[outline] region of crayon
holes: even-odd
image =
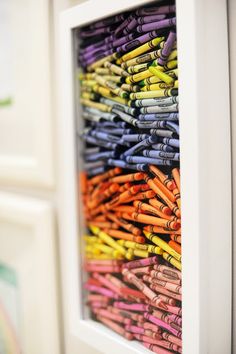
[[[171,234],[170,236],[172,240],[181,244],[181,235],[179,235]]]
[[[163,331],[162,334],[163,339],[169,340],[168,341],[178,345],[178,346],[182,346],[182,344],[181,339],[177,338],[176,336],[172,335],[169,333],[165,331]]]
[[[172,31],[170,31],[170,32],[163,48],[161,51],[160,58],[159,57],[158,62],[160,65],[164,65],[166,62],[176,40],[176,33]]]
[[[158,177],[164,186],[165,186],[171,191],[175,188],[175,184],[173,180],[167,176],[159,169],[156,166],[150,165],[149,168],[152,173],[157,177]],[[173,169],[172,172],[173,174]]]
[[[140,87],[137,85],[132,85],[125,83],[121,85],[121,88],[128,92],[136,92],[140,91]]]
[[[181,334],[182,334],[180,331],[176,330],[173,328],[168,324],[163,321],[152,315],[147,312],[144,313],[144,318],[164,329],[168,330],[171,333],[177,337],[181,338]]]
[[[119,301],[115,301],[113,305],[114,305],[115,308],[126,310],[139,311],[141,312],[150,311],[151,307],[149,305],[140,303],[127,303]]]
[[[163,39],[163,37],[158,37],[149,41],[135,49],[127,53],[121,57],[121,61],[124,62],[134,58],[150,50],[150,49],[154,49]]]
[[[179,301],[182,301],[182,295],[172,292],[167,289],[166,290],[163,286],[156,284],[158,283],[153,283],[153,278],[147,275],[144,275],[143,277],[143,281],[150,283],[150,288],[153,290],[157,293],[162,294]]]
[[[157,76],[160,80],[165,82],[165,83],[169,85],[173,84],[174,80],[171,76],[169,76],[165,73],[159,70],[155,67],[150,66],[148,70],[149,70],[151,74]]]
[[[104,112],[111,112],[111,108],[108,106],[107,105],[96,102],[90,101],[92,100],[85,99],[81,99],[81,104],[86,106],[98,109]]]
[[[87,67],[87,70],[91,72],[92,71],[97,68],[103,66],[105,62],[107,62],[117,59],[118,57],[117,53],[114,53],[96,61],[92,64]]]
[[[167,84],[162,82],[155,84],[143,86],[141,89],[141,91],[149,91],[165,89],[172,88],[177,88],[179,87],[178,80],[176,80],[171,84]],[[172,112],[178,111],[178,104],[174,105],[171,106],[173,107],[168,107],[169,111]],[[141,110],[141,113],[147,113],[143,111],[145,110]],[[164,108],[163,109],[164,111]]]
[[[164,97],[177,96],[178,94],[178,89],[174,88],[168,88],[170,89],[165,89],[152,91],[148,91],[142,92],[143,91],[132,93],[130,95],[130,99],[133,100],[138,99],[153,98]]]
[[[170,245],[171,249],[172,248],[177,252],[180,254],[181,254],[181,245],[180,245],[174,241],[172,239],[171,242],[170,240],[168,244]]]
[[[168,253],[166,252],[164,252],[162,256],[163,256],[163,258],[175,267],[180,270],[182,270],[182,267],[180,262],[174,257]]]
[[[112,111],[118,115],[121,119],[128,123],[134,125],[132,126],[137,126],[137,124],[138,120],[134,118],[130,115],[126,113],[121,111],[118,109],[112,109]]]
[[[146,300],[146,296],[141,292],[137,290],[127,287],[121,287],[120,292],[121,290],[122,295],[125,295],[132,296],[136,299],[143,300],[141,301]]]
[[[151,241],[168,253],[178,261],[181,262],[181,255],[178,253],[167,244],[169,243],[167,243],[159,237],[157,235],[150,233],[146,231],[144,231],[145,236]],[[163,255],[164,257],[164,254]]]
[[[150,276],[158,279],[159,280],[163,281],[167,281],[174,284],[179,285],[181,284],[181,280],[179,279],[172,279],[174,278],[170,276],[161,272],[156,270],[152,270],[150,273]]]
[[[108,235],[100,230],[98,227],[91,225],[89,226],[92,232],[100,238],[106,243],[110,246],[117,250],[123,255],[125,255],[126,252],[124,248],[121,246]]]
[[[122,137],[122,140],[128,142],[139,142],[144,140],[148,138],[150,136],[147,134],[133,134],[125,135],[125,133]]]
[[[142,291],[144,295],[148,297],[154,304],[162,304],[162,302],[155,293],[138,278],[131,272],[126,268],[123,268],[122,273],[128,281],[132,283],[134,285],[141,291]]]
[[[112,64],[108,61],[107,60],[104,64],[104,67],[107,68],[113,73],[117,75],[119,75],[123,77],[127,77],[130,75],[123,69],[122,69],[118,66],[114,64]]]
[[[175,11],[175,5],[163,5],[165,6],[152,7],[144,8],[146,7],[136,10],[136,12],[135,12],[137,16],[143,16],[154,15],[165,14],[174,13]]]
[[[172,18],[170,18],[159,21],[146,24],[137,26],[136,29],[137,32],[139,33],[143,33],[154,30],[157,30],[174,26],[176,25],[176,18],[174,17]]]
[[[167,341],[162,340],[158,339],[151,338],[145,335],[140,334],[135,332],[134,337],[137,339],[142,342],[143,342],[156,345],[157,346],[163,347],[172,350],[177,351],[178,347],[176,344],[173,344]],[[157,353],[160,353],[159,349]],[[130,326],[125,326],[128,327]]]
[[[125,329],[124,328],[113,321],[107,318],[105,318],[99,315],[97,317],[100,321],[113,330],[124,337],[129,340],[131,340],[133,339],[133,335],[130,333],[126,333]]]
[[[142,164],[149,164],[164,165],[171,166],[172,164],[170,160],[166,160],[162,159],[152,158],[140,156],[127,156],[126,159],[127,162],[133,164],[131,163],[137,164],[135,163]]]
[[[128,318],[132,320],[137,322],[138,321],[142,320],[142,315],[141,315],[137,313],[126,310],[121,309],[114,307],[108,306],[109,311],[113,312],[114,313],[118,314],[126,318]],[[160,334],[160,331],[159,332]]]
[[[111,213],[107,213],[107,217],[116,222],[116,224],[120,226],[128,231],[130,231],[133,235],[138,236],[140,236],[142,232],[141,230],[134,225],[129,223],[124,219],[120,218],[118,218],[114,215]]]
[[[156,345],[145,342],[142,342],[143,346],[144,346],[153,352],[159,354],[170,354],[173,353],[168,350],[162,348]]]
[[[140,201],[134,201],[133,203],[136,208],[136,210],[141,210],[145,212],[149,213],[155,216],[157,216],[163,219],[172,220],[172,217],[168,215],[165,214],[154,207],[146,203],[144,203]]]
[[[129,149],[124,152],[123,156],[125,157],[133,154],[138,152],[138,151],[142,150],[146,147],[156,143],[158,140],[158,138],[154,136],[151,136],[138,143]]]
[[[114,238],[118,238],[119,239],[133,241],[139,243],[144,243],[145,239],[144,237],[140,236],[135,236],[132,234],[118,230],[110,229],[104,229],[104,233],[105,232]]]
[[[130,76],[126,78],[126,83],[129,84],[134,84],[151,76],[152,76],[151,72],[148,70],[144,70],[146,71],[142,71],[136,74]]]
[[[148,16],[138,17],[137,19],[137,23],[140,24],[144,24],[153,22],[161,20],[162,20],[167,16],[164,14],[160,14],[156,15]]]
[[[142,63],[144,64],[139,64],[131,66],[130,65],[127,69],[127,72],[130,74],[134,74],[139,73],[148,69],[149,65],[148,63]]]
[[[112,99],[102,98],[101,97],[100,102],[101,102],[106,104],[113,107],[111,108],[113,109],[117,109],[129,114],[134,115],[136,114],[136,109],[134,108],[128,107],[125,105],[121,103],[115,101],[111,98]]]
[[[97,315],[102,316],[106,318],[108,318],[116,322],[118,322],[126,325],[130,325],[132,323],[131,319],[125,318],[120,315],[116,314],[113,313],[108,310],[104,309],[98,309],[94,311],[96,314]]]
[[[168,145],[172,146],[176,148],[179,148],[179,140],[177,139],[163,138],[163,143],[167,144]]]
[[[85,289],[104,295],[107,297],[111,298],[115,298],[117,299],[118,297],[119,296],[112,291],[108,289],[101,287],[96,286],[94,285],[84,284]]]
[[[176,269],[171,268],[161,264],[157,265],[154,265],[154,269],[155,269],[163,273],[164,274],[169,276],[175,279],[177,279],[181,280],[182,276],[181,277],[181,272],[176,270]]]
[[[145,150],[142,151],[142,153],[145,157],[149,157],[159,159],[169,159],[175,161],[179,161],[180,159],[180,155],[179,153],[167,152],[162,151],[150,150],[145,149]],[[178,191],[177,189],[177,193],[174,193],[174,190],[173,193],[175,197],[175,201],[177,202],[177,195],[179,195]],[[178,198],[179,200],[179,197]]]
[[[132,59],[126,61],[121,64],[121,67],[126,70],[129,66],[133,66],[135,65],[149,62],[159,57],[158,52],[157,50],[150,52],[136,57]]]
[[[139,213],[135,212],[137,213],[132,213],[131,216],[133,219],[134,220],[140,223],[142,223],[154,225],[163,227],[167,227],[174,230],[179,228],[179,223],[173,220],[168,220],[152,216]],[[161,242],[158,241],[160,240],[157,240],[160,244],[158,244],[152,240],[156,240],[153,234],[151,234],[146,231],[144,231],[145,236],[156,244],[160,247],[163,249],[165,249],[161,246],[160,246]],[[169,249],[174,255],[174,253],[171,248],[170,248],[167,243],[167,249]],[[180,255],[176,256],[177,257]]]

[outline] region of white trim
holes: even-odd
[[[183,354],[223,353],[227,354],[231,352],[231,210],[230,122],[228,78],[228,55],[226,2],[205,0],[177,0],[177,18],[180,82],[180,113],[181,151],[183,246]],[[64,302],[64,311],[66,331],[66,348],[68,354],[79,353],[79,340],[83,340],[104,353],[110,353],[111,344],[113,353],[146,353],[143,347],[126,341],[106,329],[100,330],[101,325],[82,319],[81,285],[79,280],[81,258],[77,251],[79,247],[77,237],[79,228],[77,224],[77,191],[75,173],[75,150],[74,111],[72,29],[92,21],[150,2],[134,0],[114,2],[103,0],[91,0],[66,11],[61,15],[60,38],[61,81],[60,88],[60,168],[61,172],[60,191],[60,206],[61,254]]]
[[[56,257],[56,247],[54,217],[51,205],[47,202],[13,195],[1,192],[0,195],[0,230],[9,230],[6,234],[1,233],[0,262],[10,267],[16,272],[19,289],[20,306],[20,323],[22,350],[25,354],[60,354],[59,321],[57,286]]]

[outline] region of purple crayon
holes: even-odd
[[[166,28],[171,27],[176,25],[176,17],[174,17],[172,18],[166,19],[159,21],[146,24],[137,26],[136,28],[137,32],[141,33],[148,32],[153,30],[157,30]]]
[[[164,66],[166,63],[171,52],[173,47],[176,40],[176,33],[172,31],[171,30],[166,41],[163,48],[160,51],[160,58],[158,58],[158,64]]]
[[[136,10],[136,15],[139,16],[145,16],[152,15],[165,14],[174,13],[175,11],[175,5],[169,5],[165,6],[155,7],[143,8]]]

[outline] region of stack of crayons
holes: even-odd
[[[84,130],[78,133],[85,143],[81,153],[84,161],[83,170],[80,174],[81,191],[87,230],[84,237],[86,254],[85,267],[88,277],[85,288],[89,293],[87,300],[93,318],[101,322],[129,340],[137,340],[152,351],[161,354],[182,353],[181,284],[181,211],[180,198],[178,82],[175,5],[173,1],[163,4],[141,8],[105,19],[78,30],[78,57],[82,112],[84,120]]]
[[[147,170],[148,164],[171,166],[178,165],[180,157],[179,151],[178,98],[178,80],[177,57],[175,23],[175,5],[145,8],[113,17],[96,23],[80,30],[79,34],[81,38],[78,57],[80,65],[84,70],[79,75],[81,86],[81,103],[83,107],[83,117],[86,123],[82,137],[89,147],[84,150],[85,168],[91,176],[103,172],[110,166],[143,171]]]

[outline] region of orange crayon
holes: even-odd
[[[175,188],[175,184],[173,180],[173,179],[168,178],[165,174],[160,171],[156,166],[152,165],[150,165],[149,168],[150,171],[161,180],[161,181],[169,190],[173,190]]]
[[[125,240],[132,241],[139,243],[143,243],[145,242],[145,238],[141,236],[134,236],[133,234],[125,232],[119,230],[109,229],[104,229],[104,232],[108,234],[108,235],[113,237],[116,238]]]
[[[136,173],[135,173],[124,175],[113,177],[109,180],[112,182],[119,183],[131,182],[143,180],[144,174],[140,172]]]
[[[149,199],[149,203],[154,207],[161,211],[162,212],[167,215],[171,215],[172,212],[170,208],[165,205],[155,198],[151,199]]]
[[[141,210],[145,212],[147,212],[151,214],[159,217],[164,219],[171,220],[173,219],[173,216],[169,216],[161,212],[157,209],[153,207],[146,203],[144,203],[140,201],[134,201],[133,203],[136,208],[136,211]]]
[[[135,222],[136,221],[142,223],[149,224],[157,226],[166,227],[170,228],[172,230],[176,230],[178,229],[180,225],[175,221],[171,221],[164,219],[151,216],[143,214],[137,213],[132,213],[131,216]]]
[[[117,212],[131,213],[135,211],[135,207],[126,205],[120,205],[113,208],[113,210]]]
[[[173,233],[170,235],[171,239],[172,240],[181,244],[181,235],[179,234],[173,234]]]
[[[178,189],[180,192],[180,173],[178,168],[174,168],[172,171],[172,174]]]
[[[152,233],[169,234],[180,235],[181,233],[181,229],[179,229],[175,231],[168,228],[164,228],[156,226],[150,225],[146,226],[145,225],[144,230],[145,230]]]
[[[181,254],[181,245],[180,245],[174,241],[172,239],[171,242],[170,240],[168,244],[171,246],[169,247],[171,247],[177,252],[180,254]]]
[[[132,224],[127,222],[125,219],[119,218],[115,215],[111,213],[108,213],[107,216],[110,220],[114,221],[114,222],[128,231],[130,231],[133,235],[138,236],[140,236],[142,232],[141,230]]]
[[[117,167],[104,173],[96,176],[92,178],[89,180],[89,184],[95,185],[102,182],[103,181],[107,179],[115,176],[121,174],[122,170],[121,168]]]

